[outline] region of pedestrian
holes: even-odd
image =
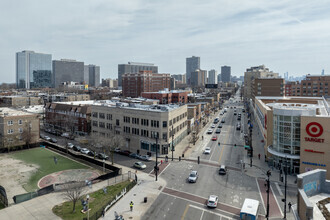
[[[134,204],[132,200],[130,203],[130,211],[133,211],[133,206]]]
[[[103,210],[102,210],[102,215],[103,219],[105,215],[105,211]]]
[[[56,156],[54,156],[54,160],[55,166],[57,164],[57,160]]]
[[[292,204],[291,203],[290,201],[288,204],[288,211],[290,212]]]
[[[258,157],[260,161],[260,158],[261,156],[259,152]]]
[[[202,141],[204,137],[202,135]]]
[[[137,184],[137,174],[135,174],[135,181]]]

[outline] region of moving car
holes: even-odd
[[[139,156],[139,159],[146,161],[151,161],[151,158],[147,155],[142,155],[144,156]]]
[[[204,154],[210,154],[211,152],[211,148],[207,147],[206,147],[204,151]]]
[[[212,134],[213,132],[213,130],[212,129],[208,129],[207,134]]]
[[[212,124],[211,128],[215,128],[217,126],[214,124]]]
[[[220,123],[218,126],[218,128],[222,128],[222,124]]]
[[[227,170],[226,166],[225,165],[221,165],[219,169],[219,174],[221,175],[225,175]]]
[[[241,124],[239,123],[237,123],[236,128],[236,130],[240,130],[241,128]]]
[[[225,119],[223,118],[221,121],[221,123],[225,123]]]
[[[216,141],[217,140],[217,136],[213,136],[212,139],[212,141]]]
[[[188,182],[191,183],[196,183],[198,176],[198,175],[197,171],[191,171],[191,172],[188,178]]]
[[[106,154],[102,153],[99,153],[98,156],[99,159],[102,159],[107,160],[109,158]]]
[[[210,195],[207,201],[207,207],[214,208],[218,207],[217,206],[218,201],[218,197],[214,195]]]
[[[245,109],[242,109],[242,112],[245,112]]]
[[[83,154],[87,154],[86,155],[90,152],[89,151],[87,148],[83,148],[79,151]]]
[[[215,133],[220,134],[221,133],[221,129],[219,128],[217,128]]]
[[[135,162],[134,165],[134,167],[141,169],[145,169],[146,167],[147,166],[143,163],[139,161],[140,162]]]

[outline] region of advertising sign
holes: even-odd
[[[322,125],[316,122],[311,122],[306,126],[306,130],[307,134],[311,137],[305,137],[305,141],[320,143],[324,143],[324,139],[320,138],[317,137],[320,137],[323,133],[323,129]]]

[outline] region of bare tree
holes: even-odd
[[[85,182],[79,181],[81,182],[76,182],[72,181],[74,182],[67,183],[63,185],[64,192],[63,194],[65,197],[66,198],[73,203],[73,208],[72,212],[75,212],[76,204],[82,197],[83,195],[86,191]]]
[[[25,127],[24,128],[22,134],[21,132],[21,137],[22,141],[24,141],[26,146],[27,146],[29,149],[30,145],[35,137],[35,133],[34,135],[31,131],[31,122],[27,122]]]

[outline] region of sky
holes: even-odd
[[[298,76],[309,74],[320,74],[323,68],[326,74],[330,74],[330,3],[326,0],[278,0],[274,1],[260,0],[115,0],[1,0],[0,6],[0,82],[15,82],[15,53],[24,50],[32,50],[36,52],[52,54],[52,59],[73,59],[90,64],[99,65],[101,70],[101,78],[117,78],[118,64],[123,64],[130,61],[152,63],[158,66],[159,73],[184,74],[186,67],[186,57],[197,56],[201,57],[201,68],[206,70],[215,69],[220,72],[221,66],[228,65],[232,67],[232,75],[243,75],[245,70],[250,67],[264,64],[272,71],[280,73],[289,72],[289,75]]]

